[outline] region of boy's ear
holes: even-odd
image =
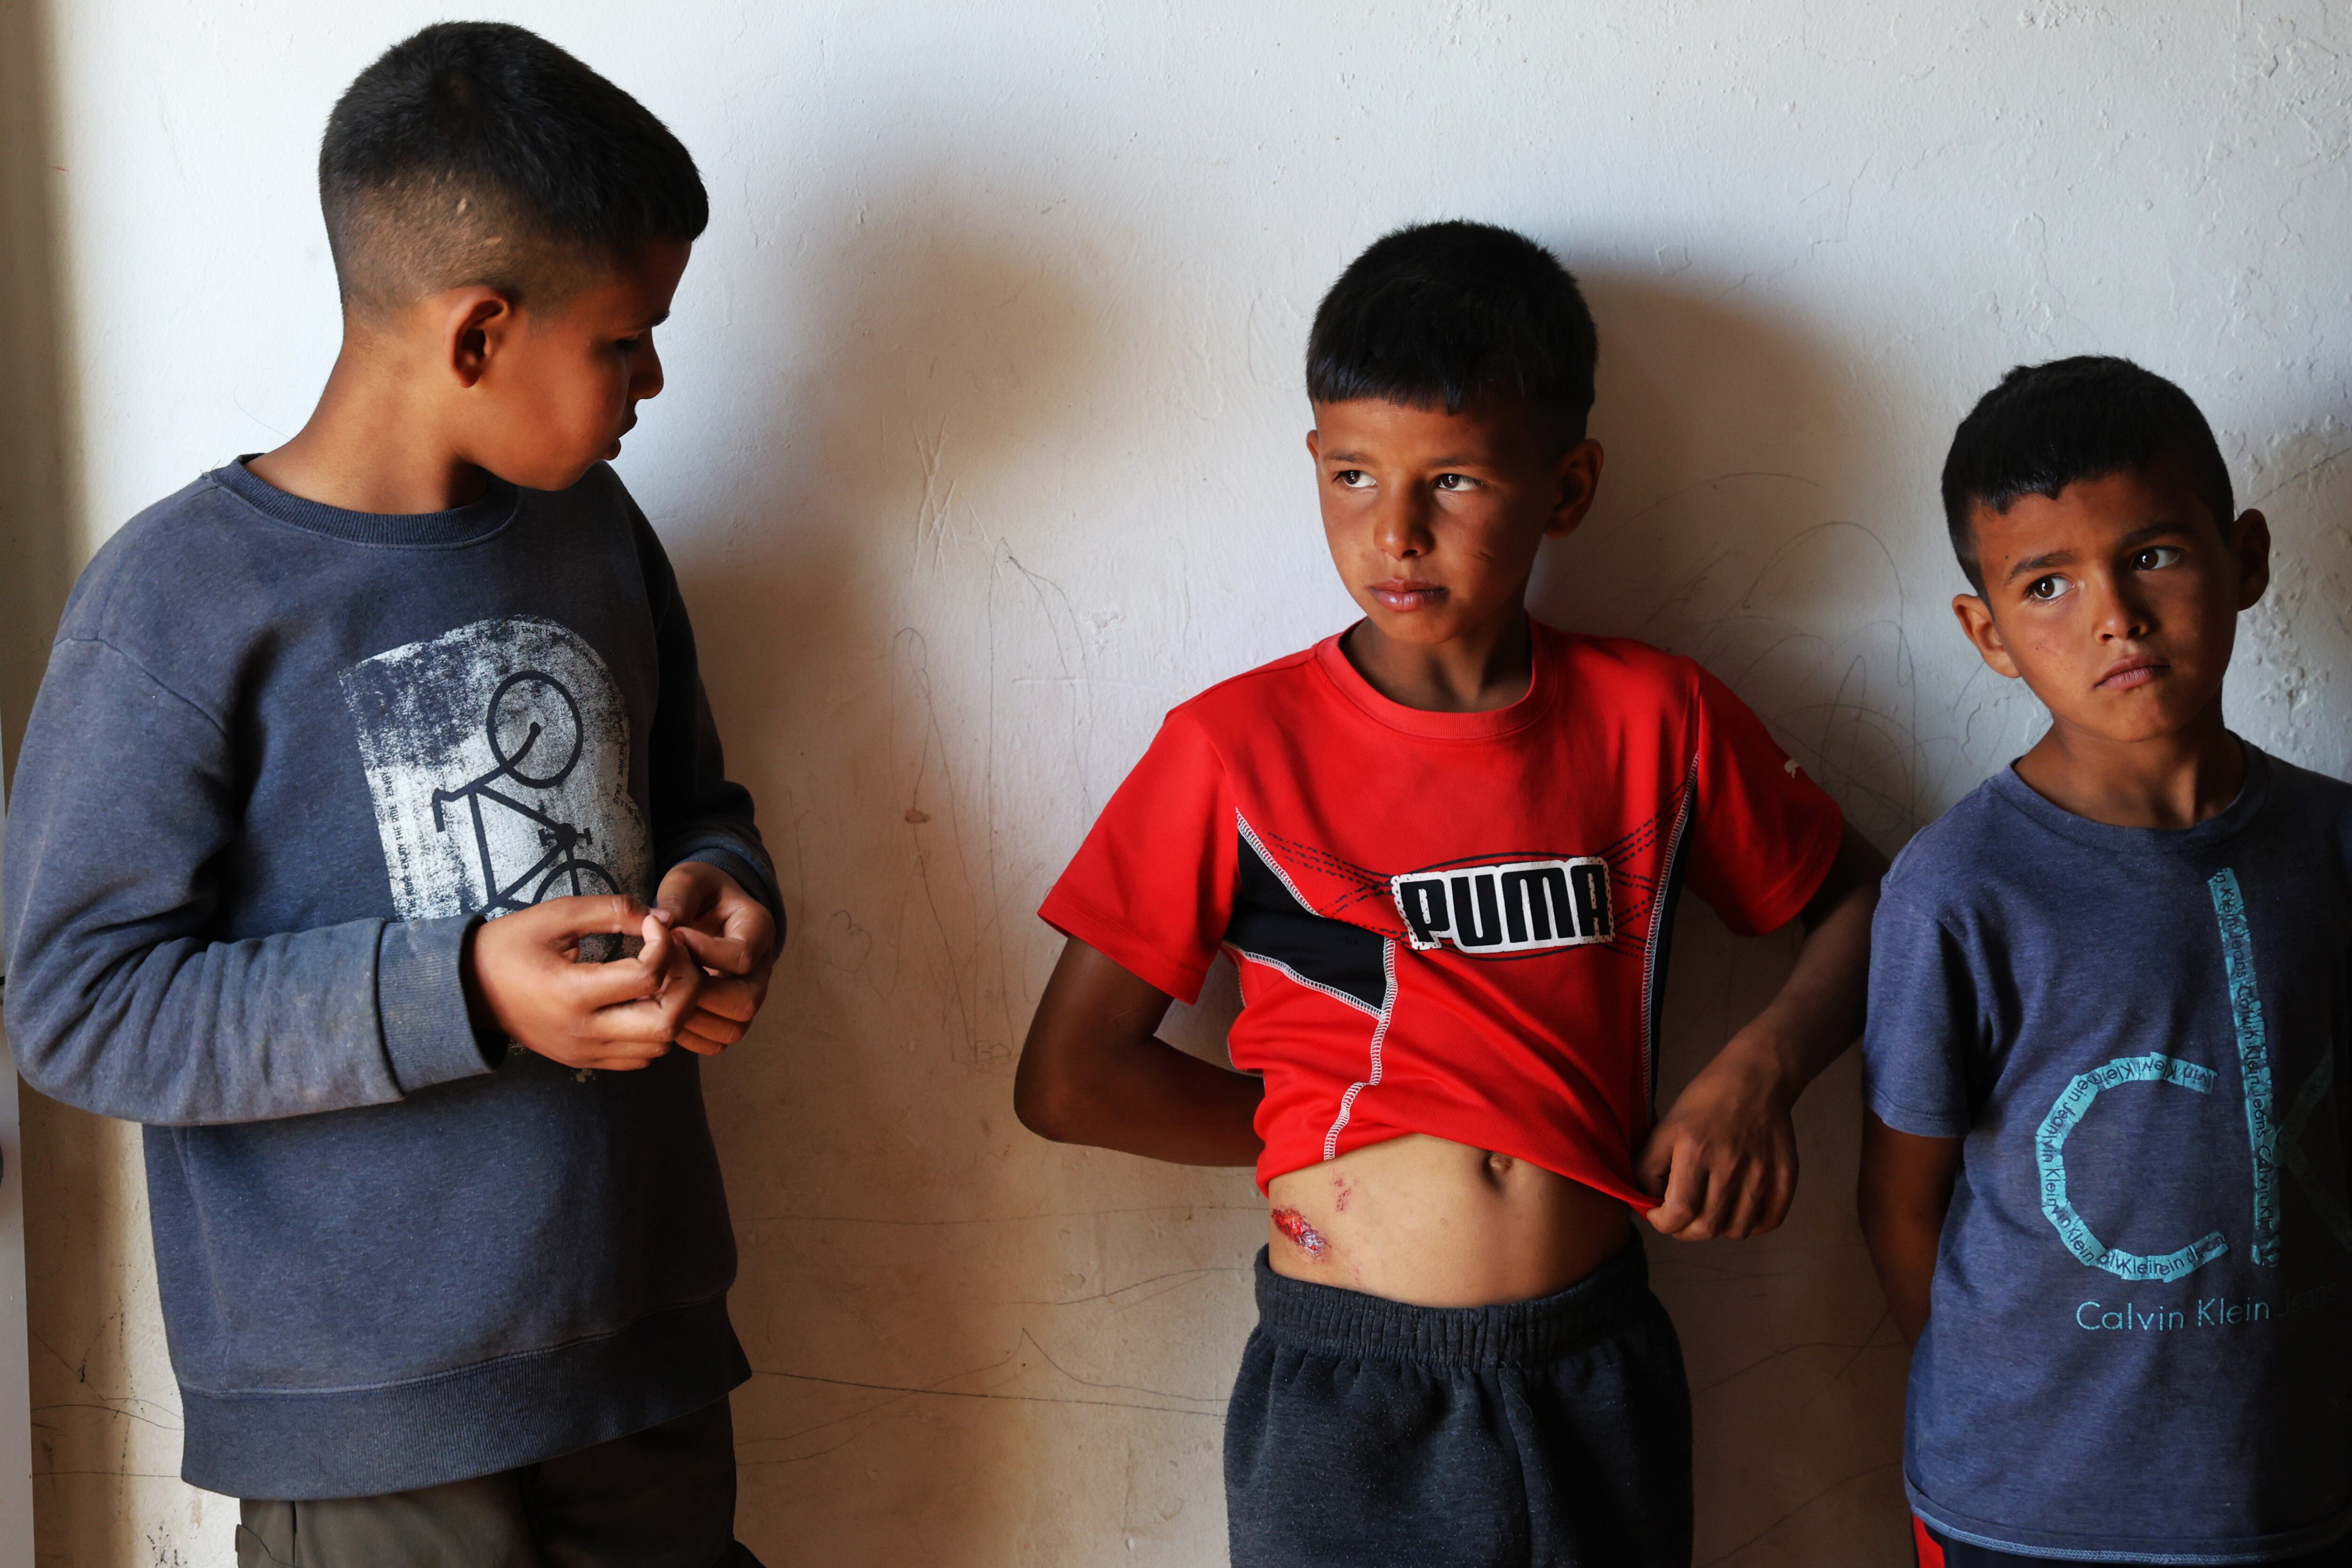
[[[1988,666],[2006,678],[2018,679],[2021,675],[1984,600],[1979,595],[1966,594],[1954,596],[1951,607],[1964,632]]]
[[[2242,513],[2230,531],[2230,541],[2241,572],[2241,584],[2236,605],[2241,612],[2255,605],[2266,590],[2271,575],[2270,555],[2272,542],[2266,519],[2261,511],[2251,509]]]
[[[470,389],[478,384],[495,356],[505,347],[517,324],[518,311],[513,299],[489,285],[473,285],[447,291],[434,301],[438,323],[439,356],[463,387]]]
[[[1588,437],[1562,453],[1556,467],[1557,492],[1551,517],[1545,530],[1546,537],[1563,537],[1574,531],[1585,518],[1593,503],[1605,458],[1600,443]]]

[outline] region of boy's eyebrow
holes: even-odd
[[[1470,453],[1454,453],[1423,460],[1423,467],[1444,468],[1491,467],[1489,459],[1481,455]],[[1355,463],[1367,462],[1369,455],[1350,450],[1326,450],[1321,453],[1322,460]]]
[[[2050,567],[2072,563],[2075,553],[2070,550],[2060,550],[2024,559],[2012,563],[2004,578],[2004,583],[2013,581],[2022,574],[2030,572],[2038,573]]]
[[[2190,524],[2183,521],[2168,519],[2146,524],[2126,535],[2120,542],[2122,548],[2127,549],[2153,539],[2167,535],[2186,533],[2195,531]]]

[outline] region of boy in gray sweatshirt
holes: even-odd
[[[663,377],[652,340],[709,212],[690,155],[644,107],[565,53],[519,27],[445,23],[397,45],[353,82],[327,125],[320,189],[345,312],[345,342],[313,417],[285,447],[223,466],[133,519],[97,554],[70,599],[17,765],[5,891],[10,1035],[26,1080],[64,1101],[142,1123],[163,1305],[185,1413],[184,1479],[243,1500],[242,1564],[739,1563],[728,1391],[749,1375],[725,1308],[736,1257],[696,1064],[738,1040],[764,996],[782,912],[746,792],[727,780],[677,581],[649,525],[606,462]]]

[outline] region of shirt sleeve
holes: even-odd
[[[1152,744],[1114,795],[1040,910],[1041,918],[1066,934],[1091,945],[1147,983],[1189,1004],[1195,1001],[1229,922],[1237,872],[1236,805],[1222,761],[1197,721],[1181,710],[1169,716]]]
[[[71,637],[58,641],[26,729],[16,776],[4,900],[8,947],[7,1025],[18,1070],[42,1092],[92,1111],[152,1124],[243,1122],[394,1101],[431,1085],[491,1070],[468,1019],[457,966],[470,916],[404,923],[373,920],[234,941],[211,941],[226,850],[241,828],[236,750],[218,722],[108,643]]]
[[[1843,818],[1835,802],[1781,750],[1755,714],[1716,677],[1700,668],[1695,693],[1695,800],[1689,822],[1686,872],[1692,889],[1737,932],[1750,935],[1776,930],[1796,917],[1822,884],[1843,842]]]
[[[1881,900],[1874,919],[1867,1012],[1863,1045],[1865,1102],[1880,1120],[1897,1131],[1930,1137],[1963,1137],[1972,1123],[1969,1062],[1987,1032],[1973,975],[1960,945],[1943,922],[1911,899],[1892,891]]]

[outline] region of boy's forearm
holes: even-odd
[[[1191,1056],[1158,1038],[1155,1032],[1173,999],[1081,940],[1068,941],[1034,1016],[1015,1077],[1015,1112],[1026,1127],[1049,1140],[1101,1147],[1181,1164],[1246,1165],[1255,1164],[1262,1147],[1253,1123],[1264,1090],[1260,1080]]]
[[[1884,1212],[1874,1214],[1865,1203],[1862,1228],[1894,1322],[1906,1346],[1915,1346],[1928,1319],[1940,1223],[1924,1224],[1914,1216]]]
[[[1754,1235],[1775,1228],[1784,1217],[1794,1189],[1797,1163],[1790,1113],[1802,1089],[1859,1035],[1867,984],[1870,924],[1885,861],[1849,826],[1832,866],[1801,915],[1809,931],[1792,973],[1770,1005],[1729,1041],[1680,1094],[1654,1128],[1635,1167],[1643,1186],[1661,1200],[1646,1217],[1663,1234],[1693,1239]]]
[[[1866,1112],[1856,1198],[1860,1223],[1894,1321],[1906,1344],[1915,1346],[1930,1316],[1931,1292],[1943,1227],[1959,1163],[1960,1140],[1910,1135],[1887,1127],[1876,1115]]]
[[[1849,826],[1830,876],[1804,914],[1808,930],[1791,974],[1770,1004],[1738,1034],[1726,1050],[1748,1054],[1775,1078],[1786,1100],[1791,1104],[1809,1083],[1853,1044],[1861,1033],[1868,981],[1870,930],[1886,861]]]
[[[1042,1096],[1024,1100],[1024,1122],[1052,1141],[1101,1147],[1176,1163],[1225,1166],[1253,1165],[1263,1148],[1253,1125],[1263,1090],[1260,1079],[1203,1061],[1154,1037],[1139,1042],[1121,1041],[1106,1047],[1094,1068]]]

